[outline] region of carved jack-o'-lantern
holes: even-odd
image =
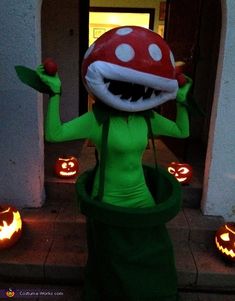
[[[78,165],[79,167],[78,161],[75,157],[71,156],[69,157],[59,158],[56,160],[55,167],[55,171],[56,175],[60,177],[67,178],[76,177],[78,174],[78,170],[79,172]]]
[[[9,287],[8,291],[6,291],[5,295],[9,298],[13,298],[15,296],[15,292],[10,288]]]
[[[217,248],[220,252],[223,255],[228,259],[234,261],[235,261],[235,223],[226,223],[217,230],[215,237],[215,243]]]
[[[181,183],[187,184],[191,181],[193,173],[192,168],[190,165],[185,163],[171,162],[169,166],[168,167],[168,172],[175,176],[177,180]]]
[[[0,249],[8,248],[9,247],[16,243],[16,241],[20,238],[22,230],[22,222],[21,217],[19,211],[15,208],[9,205],[0,205]]]

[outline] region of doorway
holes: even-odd
[[[210,119],[213,102],[214,90],[220,43],[221,21],[222,17],[220,0],[194,0],[190,1],[184,0],[172,1],[168,0],[166,8],[165,37],[174,54],[176,61],[184,61],[186,64],[185,73],[193,79],[193,93],[195,100],[203,114],[191,114],[190,127],[190,138],[184,140],[179,142],[177,139],[167,138],[162,139],[168,147],[179,159],[192,165],[199,181],[198,186],[202,188],[209,131],[210,123]],[[171,102],[164,104],[161,108],[161,113],[168,118],[175,119],[175,105]]]
[[[111,29],[117,27],[121,26],[132,25],[141,26],[153,30],[154,24],[154,9],[138,8],[129,8],[121,7],[117,8],[111,7],[90,7],[89,14],[89,46],[102,34]]]
[[[204,114],[192,116],[191,125],[191,139],[200,141],[206,149],[208,138],[209,128],[215,81],[220,42],[221,20],[221,5],[220,0],[195,0],[189,1],[185,0],[171,1],[167,0],[166,15],[165,38],[173,52],[176,61],[184,61],[186,64],[185,73],[191,77],[194,81],[193,94],[199,106]],[[162,107],[162,112],[170,118],[175,116],[170,103]],[[169,146],[181,157],[185,157],[187,151],[178,149],[173,142],[168,141]]]
[[[85,31],[86,26],[83,25],[89,22],[85,20],[85,8],[81,6],[87,1],[68,0],[70,1],[58,0],[54,1],[48,0],[43,0],[41,10],[41,24],[42,46],[42,61],[47,57],[51,57],[58,63],[58,71],[62,84],[62,93],[60,109],[60,113],[62,122],[68,121],[78,116],[81,112],[81,106],[83,111],[87,111],[87,104],[86,99],[82,95],[80,71],[80,55],[87,47],[85,38],[81,39],[81,35],[80,31],[81,27],[80,23],[83,21],[82,31]],[[53,167],[57,158],[70,155],[78,157],[81,149],[82,141],[72,141],[74,142],[53,143],[45,142],[44,152],[45,154],[45,176],[46,180],[54,177],[54,172]],[[48,96],[44,96],[44,116],[47,109]],[[81,21],[80,15],[82,15],[81,11],[83,11],[83,16]],[[83,101],[79,101],[80,96]]]
[[[185,142],[165,140],[164,141],[170,149],[179,159],[185,160],[194,165],[200,164],[200,187],[202,187],[202,181],[204,169],[205,153],[207,144],[210,120],[210,114],[212,105],[216,70],[220,38],[221,16],[220,0],[195,0],[189,1],[185,0],[171,1],[166,1],[154,1],[156,6],[147,3],[153,3],[153,1],[145,1],[142,5],[150,6],[146,9],[142,7],[132,8],[132,13],[141,13],[149,15],[149,28],[163,35],[163,33],[175,56],[176,60],[185,60],[187,64],[187,68],[186,72],[194,79],[194,94],[197,101],[205,112],[205,116],[198,116],[191,119],[192,138]],[[68,94],[64,88],[63,101],[65,105],[65,111],[63,106],[61,110],[64,115],[66,111],[72,110],[72,116],[67,117],[63,116],[65,121],[83,113],[87,110],[87,96],[80,96],[82,89],[79,68],[84,53],[88,46],[89,12],[98,12],[98,10],[108,13],[110,9],[118,14],[123,13],[130,13],[126,7],[116,7],[119,2],[115,3],[115,7],[95,7],[93,5],[89,7],[89,1],[80,1],[84,7],[80,7],[76,0],[71,0],[67,2],[59,0],[55,6],[55,1],[44,0],[42,10],[42,21],[46,27],[42,28],[44,45],[42,50],[45,54],[45,45],[47,44],[48,49],[60,59],[65,60],[61,68],[67,71],[67,80],[71,77],[71,69],[74,73],[73,78],[74,81],[73,88]],[[95,39],[106,30],[105,24],[93,21],[94,25],[90,32]],[[174,109],[170,107],[172,103],[168,103],[161,108],[161,113],[169,118],[174,118]],[[52,27],[59,38],[55,44],[50,38],[50,31]],[[58,44],[63,35],[66,35],[65,45]],[[63,22],[55,20],[60,19],[60,15],[63,10]],[[116,26],[123,25],[119,22],[115,23],[113,21],[111,23]],[[77,57],[74,61],[71,58],[71,54]],[[73,104],[68,103],[65,99],[67,97]],[[164,5],[160,6],[161,3],[166,3],[166,12]],[[196,155],[192,154],[192,150],[196,150]],[[69,97],[69,93],[73,93],[73,97]],[[71,109],[75,103],[76,109]],[[136,0],[136,7],[140,4]],[[121,5],[126,1],[120,1]],[[80,109],[82,103],[83,110]],[[77,149],[76,146],[71,149]],[[51,12],[51,16],[47,15]]]

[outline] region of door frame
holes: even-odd
[[[143,8],[125,7],[90,7],[90,12],[105,12],[124,13],[143,13],[147,14],[146,13],[150,15],[149,22],[149,29],[153,30],[154,29],[154,25],[155,9],[153,8]]]

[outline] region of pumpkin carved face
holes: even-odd
[[[168,172],[175,176],[176,179],[181,183],[187,184],[191,181],[193,173],[192,172],[192,167],[188,164],[185,163],[171,162],[169,166],[168,167]]]
[[[55,172],[57,176],[64,178],[69,178],[76,177],[78,174],[78,165],[79,167],[78,161],[76,158],[71,156],[72,157],[59,158],[56,160],[55,167]]]
[[[226,223],[226,224],[220,227],[217,231],[215,237],[215,242],[216,246],[220,253],[230,260],[235,261],[235,223]]]
[[[1,207],[0,205],[0,249],[8,248],[9,247],[16,243],[16,241],[20,238],[22,230],[22,222],[21,217],[19,211],[15,208],[11,206],[6,205],[2,205]]]
[[[8,298],[13,298],[15,296],[15,292],[11,289],[10,289],[5,293]]]

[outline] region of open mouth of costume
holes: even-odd
[[[118,110],[133,112],[148,110],[176,97],[176,94],[178,86],[176,81],[156,75],[150,74],[105,62],[101,61],[96,61],[89,66],[86,76],[86,82],[89,89],[92,94],[99,99],[101,99],[105,104]]]
[[[152,88],[137,84],[133,83],[124,82],[116,80],[112,80],[104,79],[107,88],[112,94],[120,96],[120,99],[124,101],[136,102],[143,101],[147,99],[152,99],[159,95],[162,91],[158,90],[156,90]]]

